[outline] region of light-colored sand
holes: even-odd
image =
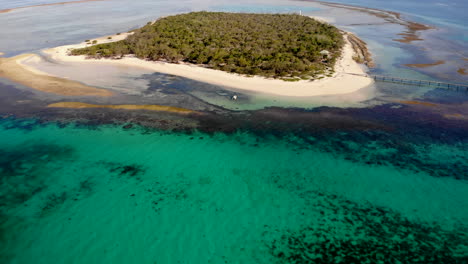
[[[406,66],[414,68],[425,68],[440,65],[445,64],[445,61],[441,60],[439,60],[437,61],[432,63],[428,63],[412,64],[403,64]]]
[[[68,96],[111,96],[113,93],[107,90],[91,87],[75,81],[65,79],[47,75],[30,67],[25,66],[20,63],[22,61],[38,55],[28,54],[24,54],[10,58],[0,58],[0,76],[37,90],[45,92]]]
[[[0,52],[0,56],[4,55],[4,53],[2,52]]]
[[[137,110],[142,110],[159,111],[176,113],[181,114],[189,114],[198,113],[198,112],[188,109],[176,107],[159,105],[103,105],[91,104],[79,102],[59,102],[57,103],[49,104],[48,107],[57,108],[72,108],[76,109],[89,108],[107,108],[114,109]]]
[[[405,100],[407,101],[398,101],[399,103],[406,104],[417,105],[421,105],[431,107],[435,107],[439,106],[437,104],[421,101],[409,100]]]
[[[276,95],[302,97],[351,93],[372,84],[374,79],[367,77],[363,66],[353,60],[354,52],[351,45],[345,37],[346,41],[342,56],[337,62],[335,68],[335,74],[331,77],[326,77],[322,79],[313,81],[307,81],[287,82],[282,80],[272,79],[268,79],[261,77],[248,77],[188,64],[174,64],[162,62],[146,61],[131,56],[127,56],[122,59],[88,59],[84,56],[69,56],[68,51],[72,49],[80,48],[88,46],[90,44],[83,43],[58,47],[43,51],[50,55],[52,59],[59,61],[66,62],[111,63],[111,64],[140,67],[157,72],[179,76],[203,82],[239,89]],[[97,39],[99,43],[103,43],[121,40],[126,37],[128,33],[112,36],[110,41],[107,36]]]

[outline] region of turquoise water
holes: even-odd
[[[411,252],[418,252],[419,263],[430,263],[422,260],[433,258],[436,264],[450,260],[460,263],[467,259],[468,182],[465,175],[439,175],[418,165],[398,167],[384,161],[393,153],[404,154],[399,147],[383,145],[388,141],[361,142],[354,140],[336,140],[356,151],[343,151],[330,135],[328,142],[314,143],[313,135],[308,136],[308,142],[294,134],[278,137],[271,134],[255,135],[248,131],[231,134],[173,133],[137,128],[125,129],[115,126],[87,126],[40,124],[32,120],[3,119],[0,127],[1,163],[1,258],[8,263],[87,263],[313,263],[296,261],[305,257],[318,260],[335,258],[381,261],[389,257],[402,261],[416,257]],[[426,145],[408,144],[405,148],[413,148],[412,154],[404,156],[415,160],[451,160],[466,169],[466,144],[440,144]],[[373,155],[381,156],[382,163],[372,165]]]
[[[468,189],[467,94],[390,84],[377,84],[370,93],[377,103],[363,95],[350,103],[350,95],[328,98],[314,98],[292,103],[280,98],[239,93],[238,102],[228,100],[233,91],[176,77],[136,70],[101,67],[69,74],[65,65],[50,64],[49,69],[90,84],[105,87],[123,93],[109,99],[92,99],[97,103],[128,103],[165,104],[192,108],[205,114],[193,117],[181,117],[154,113],[94,110],[53,110],[41,108],[46,103],[71,99],[38,93],[0,81],[0,263],[284,263],[468,263]],[[160,16],[196,10],[259,12],[298,12],[331,18],[342,28],[353,31],[368,42],[378,65],[374,72],[418,79],[438,79],[400,65],[419,53],[391,40],[402,30],[400,26],[378,24],[376,18],[343,10],[338,11],[306,2],[276,1],[250,3],[197,1],[114,0],[82,4],[23,9],[0,15],[0,51],[10,56],[129,30]],[[446,36],[456,36],[465,46],[463,34],[455,35],[466,27],[463,11],[464,1],[423,4],[418,1],[397,2],[357,0],[352,3],[395,10],[428,22],[434,22]],[[19,0],[0,4],[0,9],[57,1]],[[430,106],[397,103],[414,98],[438,104]],[[433,46],[452,47],[449,41],[428,39]],[[166,131],[139,126],[135,123],[158,124]],[[199,129],[181,132],[184,126]],[[318,107],[324,105],[337,105],[341,107]]]

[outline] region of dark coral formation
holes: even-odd
[[[125,177],[138,180],[138,181],[142,181],[141,176],[145,174],[147,169],[143,166],[138,164],[126,164],[115,162],[100,161],[98,164],[102,165],[108,169],[110,173],[111,173],[120,177]]]
[[[43,216],[48,212],[56,208],[65,203],[65,202],[68,198],[68,196],[67,192],[62,192],[59,194],[52,194],[47,196],[46,201],[44,205],[41,210],[41,216]]]
[[[459,152],[448,153],[449,157],[438,158],[431,150],[431,144],[420,142],[413,143],[397,135],[379,131],[364,131],[360,132],[352,131],[334,133],[333,136],[318,133],[311,136],[303,135],[290,142],[300,146],[304,146],[335,154],[349,161],[366,164],[370,166],[387,166],[389,165],[416,172],[423,172],[435,177],[451,177],[460,180],[468,180],[468,162],[464,157],[466,154],[466,144],[453,145],[452,148],[460,150]]]
[[[465,158],[468,150],[468,143],[467,139],[468,127],[466,123],[450,120],[425,113],[413,113],[411,109],[392,108],[389,104],[368,109],[349,109],[323,108],[311,110],[297,109],[270,108],[253,112],[247,115],[233,116],[226,121],[214,116],[202,116],[202,124],[207,126],[205,131],[209,133],[221,130],[226,133],[236,133],[240,130],[255,134],[259,139],[270,140],[274,138],[287,141],[294,147],[298,149],[315,149],[336,155],[352,162],[361,163],[371,166],[392,166],[417,172],[423,172],[436,177],[450,177],[460,180],[468,180],[468,163]],[[447,145],[459,151],[440,156],[431,147],[439,145]]]
[[[48,186],[44,181],[44,175],[50,168],[50,164],[56,161],[62,161],[73,157],[74,150],[67,146],[60,146],[55,144],[51,144],[34,142],[24,142],[18,146],[3,146],[0,150],[0,244],[7,244],[18,239],[12,231],[22,225],[25,220],[21,217],[10,214],[9,209],[21,206],[29,206],[30,200],[43,194],[46,190]],[[66,199],[66,193],[47,196],[44,204],[40,210],[39,216],[44,216],[44,213],[62,204]],[[33,129],[39,123],[28,121],[16,123],[16,126],[26,131]],[[0,259],[7,262],[12,256],[10,253],[0,249]],[[15,128],[15,123],[10,123],[7,127]]]
[[[73,154],[73,149],[66,146],[60,146],[52,144],[48,144],[31,142],[27,142],[18,147],[4,148],[0,150],[0,208],[7,206],[12,206],[24,203],[36,194],[42,191],[46,186],[42,181],[40,176],[42,170],[46,170],[49,163],[58,159],[65,159],[70,158]]]
[[[27,131],[31,131],[36,128],[39,127],[46,125],[38,119],[30,118],[32,119],[15,119],[9,118],[11,119],[5,119],[0,123],[3,129],[9,130],[10,129],[19,129]]]
[[[292,263],[299,264],[312,263],[316,264],[349,263],[419,263],[423,264],[432,263],[468,263],[468,230],[454,230],[446,231],[436,224],[412,222],[395,211],[366,204],[361,205],[332,195],[317,192],[307,194],[320,196],[324,198],[318,205],[314,205],[315,209],[319,210],[323,218],[328,218],[330,222],[318,221],[299,230],[287,230],[280,238],[273,240],[269,246],[272,255],[281,263]],[[336,228],[341,225],[341,229]]]
[[[254,134],[261,139],[275,138],[289,141],[292,147],[299,149],[316,149],[333,154],[352,162],[361,163],[371,166],[394,166],[402,169],[425,173],[437,177],[449,177],[461,180],[468,180],[468,163],[465,158],[467,150],[467,142],[468,125],[458,120],[451,120],[425,112],[420,112],[409,106],[394,109],[390,104],[366,109],[341,109],[325,107],[313,110],[277,108],[270,108],[256,111],[236,112],[222,114],[211,112],[195,117],[196,121],[189,121],[185,118],[176,120],[171,119],[163,120],[139,117],[131,113],[96,112],[89,117],[93,122],[83,122],[73,123],[77,127],[84,127],[88,129],[99,129],[99,124],[119,122],[113,119],[117,117],[131,120],[132,128],[126,119],[124,129],[145,133],[159,133],[163,130],[177,130],[184,133],[192,133],[193,129],[192,125],[197,125],[199,131],[209,134],[220,132],[230,134],[242,131]],[[430,153],[432,145],[442,145],[446,144],[459,150],[446,156],[437,157],[434,152]],[[35,125],[42,125],[39,121],[18,121],[7,123],[28,129]],[[145,125],[158,126],[152,129]],[[188,123],[191,127],[183,127]]]
[[[120,176],[126,176],[133,177],[144,173],[146,171],[145,170],[142,166],[134,164],[130,164],[132,165],[118,165],[114,167],[110,168],[110,172],[115,173],[116,173]]]
[[[111,172],[116,172],[120,175],[126,175],[132,177],[138,175],[145,171],[138,165],[124,165],[122,166],[118,166],[110,169]]]
[[[278,188],[302,199],[304,203],[298,210],[302,216],[301,227],[294,229],[276,229],[268,230],[265,241],[273,257],[280,263],[293,263],[297,264],[314,263],[422,263],[444,263],[464,264],[468,263],[468,226],[463,222],[458,221],[449,227],[436,222],[425,222],[416,215],[411,218],[397,211],[364,201],[358,202],[325,190],[313,183],[313,175],[304,175],[297,172],[290,173],[282,171],[268,175],[268,179]]]
[[[169,203],[178,203],[187,200],[188,196],[188,191],[190,184],[185,178],[184,173],[177,173],[176,177],[181,180],[179,182],[170,184],[163,183],[158,181],[154,182],[152,188],[147,189],[147,192],[152,194],[152,209],[157,213]]]
[[[451,177],[462,180],[467,180],[468,165],[465,158],[467,150],[463,127],[435,127],[429,124],[411,124],[380,109],[376,110],[380,118],[385,117],[393,127],[383,125],[370,118],[356,121],[349,112],[337,113],[329,109],[309,111],[294,109],[270,109],[256,112],[246,118],[244,113],[214,120],[204,125],[214,124],[204,137],[210,137],[212,133],[226,128],[226,133],[236,132],[240,129],[256,135],[255,139],[232,135],[241,145],[254,147],[272,143],[276,140],[285,141],[299,154],[306,149],[327,152],[349,161],[374,166],[394,166],[402,169],[423,172],[436,177]],[[364,203],[356,203],[334,195],[304,189],[299,182],[294,183],[290,174],[281,172],[269,178],[278,186],[298,195],[306,202],[303,228],[293,230],[279,230],[276,240],[272,240],[268,243],[272,255],[281,263],[468,263],[467,229],[463,225],[457,230],[446,230],[433,223],[421,223],[390,210]],[[41,192],[47,186],[36,177],[47,164],[72,157],[73,149],[52,144],[37,144],[32,142],[23,145],[19,148],[4,148],[0,150],[0,199],[0,242],[5,224],[5,215],[2,208],[22,204],[36,194]],[[165,183],[155,182],[145,188],[147,192],[129,193],[130,199],[137,199],[146,194],[153,210],[158,213],[176,203],[194,203],[190,199],[190,183],[183,174],[177,174],[179,182]],[[99,162],[103,169],[125,182],[141,181],[147,169],[144,165],[132,163]],[[44,213],[66,205],[77,193],[84,194],[92,192],[93,182],[84,179],[78,186],[69,190],[46,196],[42,208]],[[432,148],[432,144],[437,145],[448,144],[453,152],[439,158]],[[123,129],[138,133],[167,133],[135,125]],[[18,127],[26,131],[43,124],[34,121],[18,122]],[[87,129],[100,129],[97,125],[82,125]],[[193,140],[202,138],[198,132],[193,134]],[[318,218],[308,218],[310,210]],[[242,171],[235,169],[234,174],[240,175]],[[15,123],[10,122],[7,126],[15,127]],[[415,128],[410,134],[408,127]],[[206,183],[208,179],[202,179],[202,183]],[[438,137],[444,133],[449,136]],[[388,120],[393,118],[401,120]]]

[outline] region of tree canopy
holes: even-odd
[[[136,30],[134,34],[121,41],[94,45],[85,48],[72,50],[71,55],[87,55],[94,58],[108,57],[117,58],[130,54],[142,59],[175,63],[186,62],[234,73],[280,78],[310,79],[332,67],[336,59],[340,55],[343,44],[343,37],[339,30],[331,25],[319,22],[309,17],[292,14],[259,14],[208,12],[194,12],[190,13],[165,17]],[[324,50],[331,52],[325,61],[320,52]]]

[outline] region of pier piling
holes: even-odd
[[[468,84],[447,83],[443,82],[430,81],[424,80],[408,79],[391,76],[377,75],[370,75],[370,77],[377,81],[383,82],[387,82],[412,85],[423,86],[423,85],[450,90],[459,91],[463,91],[468,92]]]

